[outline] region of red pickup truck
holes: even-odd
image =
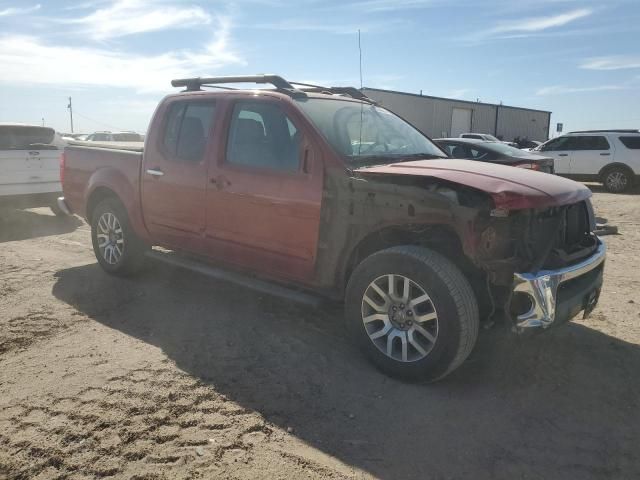
[[[344,301],[347,332],[377,366],[390,375],[417,380],[437,380],[463,363],[475,344],[480,320],[493,323],[497,318],[517,332],[544,329],[595,308],[603,280],[605,246],[593,233],[595,221],[587,187],[557,176],[505,166],[452,159],[409,123],[374,103],[356,89],[304,85],[271,76],[199,78],[171,82],[185,91],[166,97],[156,109],[143,148],[72,145],[66,148],[61,162],[64,197],[59,200],[62,209],[83,216],[91,226],[93,246],[98,262],[110,274],[132,274],[153,245],[188,253],[192,266],[217,265],[237,280],[239,275]],[[235,82],[270,83],[273,89],[212,89]]]

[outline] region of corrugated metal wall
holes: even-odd
[[[382,90],[365,88],[364,93],[380,104],[406,119],[430,137],[434,138],[451,136],[451,121],[454,108],[472,109],[471,124],[471,131],[477,133],[487,133],[496,135],[496,120],[497,122],[497,135],[510,142],[516,137],[525,137],[533,140],[544,141],[548,139],[550,113],[541,111],[450,99],[439,98]]]
[[[498,118],[498,134],[502,135],[505,140],[512,141],[516,136],[526,137],[532,140],[544,141],[548,139],[550,115],[548,112],[544,112],[506,107],[499,107]]]

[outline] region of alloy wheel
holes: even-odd
[[[362,320],[368,337],[380,351],[394,360],[404,362],[414,362],[425,358],[435,345],[438,334],[438,315],[432,300],[425,290],[416,282],[405,276],[397,274],[388,274],[377,278],[369,284],[362,297]]]
[[[626,175],[622,172],[618,171],[613,171],[608,173],[605,180],[607,186],[611,191],[615,191],[617,192],[622,191],[626,188],[628,180]]]
[[[124,251],[124,237],[122,228],[120,223],[116,216],[110,212],[104,212],[98,220],[97,229],[97,237],[99,250],[102,256],[107,263],[114,265],[118,263],[122,256]]]

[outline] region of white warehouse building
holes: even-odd
[[[525,138],[542,142],[548,140],[551,112],[503,105],[468,101],[371,88],[363,88],[363,92],[370,98],[408,121],[431,138],[454,137],[467,132],[491,134],[506,141],[513,141],[515,137]]]

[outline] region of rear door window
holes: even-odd
[[[640,135],[638,136],[623,136],[619,137],[619,139],[623,144],[626,147],[630,149],[640,149]]]
[[[298,170],[300,162],[300,133],[295,125],[278,106],[270,103],[252,102],[238,102],[234,107],[227,145],[226,162],[231,164],[291,172]]]
[[[572,150],[609,150],[610,146],[607,140],[604,136],[579,136],[574,138],[576,143],[576,147]]]
[[[173,104],[168,112],[163,140],[163,145],[170,158],[175,160],[196,163],[202,161],[206,147],[209,142],[215,117],[215,102],[178,102]]]
[[[6,125],[0,127],[0,150],[26,150],[45,147],[50,147],[55,135],[55,131],[51,128],[25,125]]]

